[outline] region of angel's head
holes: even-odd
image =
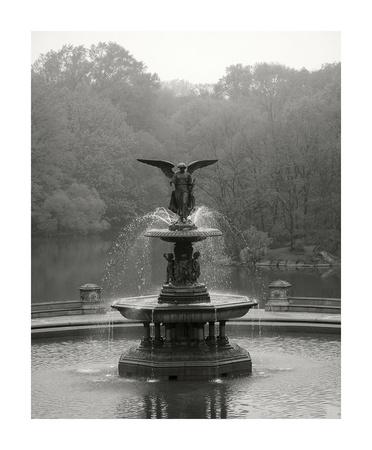
[[[186,165],[184,162],[182,162],[177,165],[178,168],[181,172],[182,173],[185,171],[187,166]]]

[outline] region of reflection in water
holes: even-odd
[[[200,419],[226,419],[228,415],[227,400],[227,386],[223,383],[210,382],[205,384],[205,388],[203,392],[198,392],[198,395],[194,395],[195,385],[188,383],[176,383],[177,390],[168,385],[164,386],[160,383],[155,384],[143,394],[142,409],[142,417],[148,419],[183,419],[187,418]],[[117,406],[116,418],[128,418],[128,407],[126,399]]]
[[[155,397],[155,398],[145,394],[144,399],[144,403],[145,417],[148,419],[157,418],[155,419],[167,418],[166,406],[161,400],[159,396]]]

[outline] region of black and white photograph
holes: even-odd
[[[173,447],[177,450],[261,448],[271,450],[351,448],[362,449],[368,445],[370,382],[369,337],[371,309],[369,290],[372,218],[369,197],[371,191],[370,106],[372,102],[370,45],[372,41],[367,2],[305,1],[198,0],[76,1],[21,1],[3,6],[1,76],[2,170],[1,181],[2,291],[1,352],[2,448],[73,450],[123,447],[137,450]]]
[[[32,194],[32,418],[189,419],[339,418],[341,414],[340,338],[341,320],[341,144],[341,71],[340,32],[47,32],[32,32],[31,100]]]

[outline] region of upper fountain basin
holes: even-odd
[[[223,294],[210,294],[211,301],[207,303],[185,304],[163,303],[159,304],[157,295],[134,297],[120,299],[113,303],[112,308],[117,309],[126,319],[148,322],[157,322],[174,323],[187,322],[189,323],[227,320],[241,317],[247,313],[249,309],[259,304],[255,301],[244,296]]]
[[[201,241],[209,237],[221,236],[223,234],[220,230],[213,228],[197,228],[193,229],[174,230],[164,229],[151,229],[145,232],[143,236],[150,237],[157,237],[165,241],[170,242],[176,242],[182,240],[187,240],[193,242]]]

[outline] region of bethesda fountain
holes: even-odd
[[[139,345],[122,354],[119,361],[119,375],[125,377],[140,377],[171,380],[197,380],[246,375],[252,372],[252,362],[248,351],[235,344],[230,342],[226,334],[226,322],[230,319],[241,317],[258,304],[244,296],[209,293],[205,284],[198,281],[201,273],[199,260],[200,254],[199,250],[194,251],[193,244],[207,239],[222,235],[220,230],[213,228],[199,228],[188,218],[196,205],[193,190],[195,182],[192,175],[195,170],[214,164],[218,160],[203,160],[195,161],[187,165],[183,163],[177,165],[178,170],[174,171],[175,165],[167,161],[138,159],[140,162],[160,168],[169,179],[174,188],[171,195],[169,209],[179,216],[167,229],[151,229],[145,232],[145,236],[159,239],[174,244],[173,252],[163,254],[166,261],[166,278],[159,295],[127,298],[116,301],[112,306],[128,319],[142,322],[144,327],[144,335]]]

